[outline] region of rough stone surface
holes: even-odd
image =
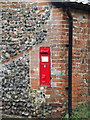
[[[13,57],[31,48],[32,48],[33,45],[40,43],[44,40],[45,40],[45,36],[47,35],[47,31],[46,27],[44,27],[47,23],[48,18],[49,20],[50,12],[50,6],[45,7],[40,9],[38,9],[38,7],[37,3],[29,4],[31,3],[27,3],[21,2],[23,3],[7,3],[7,6],[2,9],[2,15],[1,20],[3,21],[2,24],[2,41],[0,47],[1,53],[1,58],[0,60],[1,62],[6,60],[9,59],[11,58],[9,57]]]
[[[50,13],[50,6],[46,6],[41,8],[39,8],[37,3],[28,3],[22,2],[20,3],[16,2],[10,3],[12,2],[7,2],[7,6],[6,3],[2,2],[1,16],[1,20],[3,21],[1,25],[2,31],[2,37],[0,43],[0,61],[2,65],[1,67],[0,76],[1,77],[0,82],[2,81],[2,85],[0,90],[2,90],[2,107],[0,106],[2,110],[2,113],[8,115],[13,115],[29,117],[45,117],[48,112],[49,108],[50,110],[50,105],[45,102],[45,91],[39,90],[38,91],[31,88],[30,83],[30,69],[29,54],[27,51],[32,48],[35,44],[41,43],[44,39],[45,41],[45,36],[47,36],[47,23],[49,19]],[[8,60],[10,62],[5,62]],[[15,58],[16,59],[11,59],[11,58]]]
[[[45,103],[44,93],[41,92],[36,90],[31,89],[30,83],[29,66],[29,60],[28,53],[27,55],[23,55],[23,56],[15,60],[14,60],[7,64],[3,65],[4,70],[1,72],[3,73],[2,80],[2,112],[3,114],[12,115],[16,115],[28,117],[30,116],[35,117],[45,117],[46,114],[49,108],[49,104],[48,106],[46,102]]]

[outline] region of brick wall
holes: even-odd
[[[89,77],[88,77],[90,80],[90,15],[87,17],[89,17],[88,22],[88,34],[89,32],[88,41],[88,73]],[[90,96],[90,84],[89,79],[88,81],[89,86],[88,84],[89,89],[88,87],[89,94]]]
[[[53,108],[51,116],[57,117],[61,117],[61,113],[64,114],[67,106],[67,91],[65,89],[67,86],[68,82],[67,78],[67,74],[68,70],[67,71],[68,58],[68,54],[66,46],[67,43],[68,45],[68,21],[63,19],[64,15],[67,15],[61,10],[56,9],[58,8],[53,8],[52,7],[51,12],[50,20],[47,27],[48,31],[46,39],[42,43],[38,45],[34,48],[32,50],[30,53],[31,69],[30,68],[31,78],[31,87],[35,89],[40,89],[39,82],[39,48],[42,46],[49,46],[51,49],[51,86],[50,88],[44,87],[42,88],[45,89],[45,97],[47,102],[50,102]],[[67,32],[64,32],[65,31]]]
[[[18,3],[19,2],[12,2],[14,3],[9,2],[5,3],[5,2],[0,3],[2,7],[2,39],[0,47],[1,53],[0,59],[2,68],[0,74],[2,76],[2,80],[4,80],[3,85],[3,95],[2,93],[3,101],[3,113],[12,114],[23,115],[27,117],[49,117],[60,118],[64,115],[67,110],[68,106],[68,93],[67,89],[68,85],[68,46],[67,48],[68,40],[68,34],[69,36],[68,27],[68,17],[66,12],[51,5],[51,3],[44,0],[44,2],[39,0],[37,2],[35,1],[22,2]],[[72,69],[73,67],[72,74],[72,101],[73,107],[78,104],[86,101],[89,99],[89,95],[88,91],[89,83],[89,56],[89,21],[90,23],[89,13],[82,11],[77,11],[72,10],[71,13],[73,17],[73,52],[72,59],[73,57],[72,65],[73,63]],[[39,68],[39,47],[45,47],[49,46],[51,51],[51,78],[50,82],[51,86],[49,87],[40,87]],[[28,84],[25,84],[26,88],[26,93],[24,93],[23,88],[24,87],[20,88],[19,95],[27,95],[25,99],[17,95],[17,91],[13,88],[18,86],[16,85],[12,86],[13,82],[12,78],[14,69],[20,70],[24,74],[25,78],[18,74],[18,83],[22,86],[20,82],[22,78],[24,84],[28,79]],[[21,69],[20,65],[17,64],[18,58],[22,65],[23,62],[23,66],[26,66],[29,71],[28,75],[26,75],[26,69]],[[18,97],[14,101],[11,100],[10,96],[12,97],[11,91],[15,92],[13,98]],[[13,66],[12,62],[16,63],[15,64],[15,68],[12,67],[10,71],[8,66]],[[7,85],[11,85],[12,90],[8,91],[10,87]],[[17,82],[17,76],[15,72],[15,79]],[[20,106],[21,111],[17,108],[17,106]],[[5,71],[7,70],[7,76]],[[32,98],[30,102],[29,98]],[[21,101],[18,99],[22,98]],[[24,103],[25,106],[23,106],[23,101]],[[2,75],[2,70],[4,74]],[[5,95],[6,92],[8,96]],[[12,105],[14,107],[9,107]],[[11,103],[10,105],[10,101],[12,101]],[[4,87],[6,90],[5,92]],[[26,98],[26,103],[25,101]]]
[[[78,13],[74,11],[73,14],[74,24],[73,22],[74,27],[73,32],[73,91],[72,95],[73,99],[73,106],[79,103],[81,103],[87,100],[88,98],[88,87],[89,81],[88,74],[89,76],[88,71],[89,71],[88,66],[88,54],[89,56],[88,49],[88,42],[89,38],[88,31],[89,33],[88,17],[88,13],[87,13],[83,11],[78,11]]]
[[[51,50],[51,87],[49,88],[44,87],[45,91],[46,91],[45,100],[51,103],[51,104],[53,108],[51,116],[56,116],[60,117],[60,115],[63,115],[66,111],[68,99],[68,92],[66,88],[68,87],[68,50],[67,46],[68,42],[68,19],[67,15],[62,9],[58,9],[54,7],[52,7],[50,23],[49,22],[48,34],[45,41],[44,41],[39,45],[34,48],[30,53],[31,53],[31,58],[30,56],[31,62],[31,84],[32,88],[36,89],[40,89],[39,84],[39,48],[43,46],[50,46]],[[74,9],[71,13],[73,17],[73,54],[72,59],[73,57],[72,65],[73,63],[72,69],[73,67],[72,78],[72,105],[74,108],[77,104],[88,101],[89,99],[88,86],[89,88],[89,76],[88,71],[89,73],[88,62],[88,54],[89,56],[88,49],[88,42],[89,38],[88,33],[89,31],[88,26],[88,13],[83,11],[74,11]],[[32,60],[33,56],[35,60],[35,61]],[[37,62],[37,58],[38,58],[38,62]],[[36,61],[37,63],[36,65],[35,63]],[[48,45],[47,43],[48,40]]]

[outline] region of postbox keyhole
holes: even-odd
[[[44,68],[46,68],[46,65],[44,65]]]

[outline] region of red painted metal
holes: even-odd
[[[50,47],[40,47],[40,52],[39,50],[40,58],[40,86],[46,86],[50,87]]]

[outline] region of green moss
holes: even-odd
[[[89,105],[89,101],[88,103],[84,103],[79,105],[74,108],[72,114],[71,118],[89,118],[90,112]]]
[[[86,103],[84,103],[77,106],[73,109],[71,118],[74,119],[72,118],[79,119],[87,119],[88,120],[90,117],[90,102]],[[67,113],[64,118],[69,118],[69,115]]]

